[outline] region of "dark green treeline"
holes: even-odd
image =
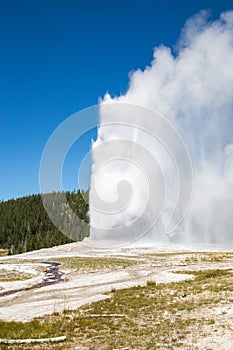
[[[37,194],[15,199],[0,202],[0,248],[8,249],[10,255],[54,246],[82,240],[89,235],[89,226],[85,223],[89,223],[88,212],[88,192],[78,190],[77,192],[66,192],[65,194],[69,204],[61,207],[58,200],[60,193],[52,193],[45,196],[50,205],[51,211],[54,214],[61,225],[68,225],[71,239],[62,234],[54,225],[49,218],[43,206],[41,195]],[[74,225],[73,215],[77,215],[80,219],[80,223]]]

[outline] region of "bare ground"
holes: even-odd
[[[37,317],[69,310],[73,310],[94,302],[111,298],[111,291],[119,290],[136,286],[145,286],[149,283],[160,285],[173,283],[176,291],[176,285],[180,284],[185,280],[194,280],[196,271],[219,270],[232,270],[233,251],[228,251],[215,247],[196,247],[194,252],[186,247],[172,246],[161,246],[146,248],[124,248],[116,250],[100,250],[87,247],[81,244],[73,243],[67,245],[23,254],[19,256],[0,258],[0,269],[9,269],[32,275],[32,278],[15,281],[0,282],[0,294],[6,291],[12,291],[21,287],[21,291],[0,297],[0,319],[4,321],[18,321],[27,322]],[[188,293],[184,291],[185,304],[192,303],[199,306],[192,309],[183,308],[172,315],[169,310],[164,309],[163,319],[176,322],[177,317],[183,320],[203,320],[200,327],[200,322],[190,323],[190,332],[183,342],[166,347],[161,339],[156,345],[147,345],[146,349],[206,349],[233,350],[233,288],[225,291],[221,289],[216,300],[211,303],[207,302],[214,296],[210,289],[195,293]],[[42,262],[50,260],[55,261],[62,260],[60,269],[64,274],[62,281],[39,288],[31,288],[42,281],[46,270],[45,266]],[[91,349],[89,341],[83,341],[81,345],[79,339],[79,344],[60,347],[70,349]],[[84,260],[75,268],[71,263],[75,257],[91,259],[91,264],[82,265]],[[127,349],[144,349],[144,346],[128,344]],[[118,259],[116,264],[105,264],[105,259]],[[99,349],[113,349],[113,347],[103,347],[96,341]],[[128,265],[119,263],[120,259],[131,262]]]

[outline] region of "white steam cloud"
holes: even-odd
[[[126,94],[118,97],[112,97],[107,93],[100,105],[100,124],[97,141],[92,145],[93,162],[90,201],[91,239],[108,240],[112,239],[121,241],[138,239],[142,233],[147,233],[143,238],[154,242],[174,240],[197,242],[219,243],[233,241],[233,11],[223,12],[218,20],[209,21],[207,12],[203,11],[187,21],[177,45],[175,55],[169,47],[161,46],[155,48],[152,63],[142,71],[138,70],[131,74],[129,88]],[[178,154],[179,149],[176,138],[166,136],[167,128],[160,132],[160,138],[156,140],[150,133],[153,127],[162,129],[161,121],[153,126],[154,119],[149,116],[147,110],[140,107],[133,115],[131,107],[120,110],[117,105],[133,105],[142,106],[163,115],[178,131],[185,143],[192,160],[193,172],[193,192],[191,202],[187,212],[188,199],[184,195],[177,212],[177,220],[185,216],[179,227],[168,234],[167,225],[179,192],[179,177],[182,172],[188,176],[180,186],[190,186],[190,174],[182,161],[184,153]],[[179,163],[181,170],[179,175],[166,145],[172,153],[177,153],[175,161]],[[142,125],[145,129],[132,127],[135,122]],[[160,142],[169,138],[169,145]],[[149,223],[149,230],[145,229],[145,222]],[[105,208],[100,207],[105,202]],[[131,223],[136,223],[132,228]]]

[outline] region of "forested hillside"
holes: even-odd
[[[50,247],[62,244],[69,243],[73,241],[61,233],[54,225],[49,218],[43,206],[41,195],[37,194],[15,199],[0,202],[0,248],[8,249],[10,254],[20,253],[37,249]],[[60,220],[69,225],[70,229],[73,234],[69,237],[73,237],[79,241],[89,235],[89,226],[85,224],[89,222],[88,213],[88,192],[78,191],[76,192],[66,192],[66,197],[70,206],[59,208],[56,204],[56,198],[60,193],[55,193],[46,195],[49,200],[54,211],[58,215]],[[80,225],[74,227],[72,218],[73,212],[80,218]]]

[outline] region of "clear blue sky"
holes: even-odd
[[[40,160],[43,149],[50,135],[59,124],[70,115],[86,107],[96,104],[99,98],[108,91],[112,94],[118,94],[126,91],[128,82],[128,73],[134,69],[142,68],[151,61],[153,48],[162,43],[171,47],[175,44],[185,20],[202,9],[211,9],[213,18],[218,17],[219,13],[232,7],[232,1],[221,0],[119,0],[115,1],[95,0],[29,0],[1,0],[0,5],[0,153],[0,199],[8,199],[39,192],[39,182],[38,177]],[[66,168],[65,187],[73,191],[76,186],[78,164],[90,145],[90,139],[95,134],[89,133],[71,151]]]

